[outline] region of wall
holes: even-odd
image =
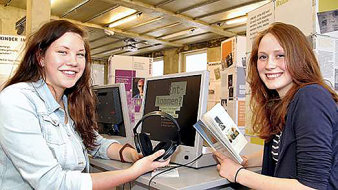
[[[208,48],[207,51],[207,62],[217,62],[221,60],[221,48],[220,46],[218,47]]]
[[[0,7],[0,34],[11,35],[17,35],[15,28],[15,23],[26,15],[26,10],[13,7],[9,6],[5,7],[2,5]]]
[[[223,37],[225,38],[212,39],[208,41],[201,42],[194,44],[185,45],[181,47],[164,50],[162,50],[155,52],[148,53],[140,56],[147,57],[159,57],[163,56],[164,64],[164,74],[167,74],[176,73],[180,71],[184,71],[185,67],[183,63],[183,57],[184,59],[183,53],[188,52],[196,51],[204,49],[207,49],[207,62],[216,62],[220,61],[221,52],[220,45],[221,47],[221,42],[227,39],[227,37]],[[181,65],[181,68],[178,67]],[[179,63],[181,62],[182,64]]]
[[[338,1],[334,0],[317,0],[319,1],[318,8],[318,12],[330,11],[338,9]]]
[[[166,50],[163,52],[164,70],[164,74],[166,74],[177,73],[179,70],[179,55],[177,50],[179,49],[175,48],[173,49]]]

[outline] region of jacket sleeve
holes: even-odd
[[[107,139],[103,137],[99,134],[96,131],[96,142],[95,142],[98,146],[94,149],[90,151],[89,150],[89,154],[93,156],[95,158],[111,159],[107,156],[107,151],[110,145],[114,143],[119,143],[118,141],[111,139]]]
[[[332,162],[333,151],[332,149],[333,129],[335,118],[337,115],[335,104],[330,94],[322,88],[317,86],[311,86],[300,89],[296,96],[294,112],[292,112],[293,124],[296,136],[296,143],[297,177],[300,183],[313,188],[320,189],[326,189],[328,184]]]
[[[18,171],[23,179],[29,183],[32,188],[44,190],[45,189],[80,189],[92,189],[92,182],[90,174],[77,171],[69,171],[63,170],[61,166],[54,157],[45,140],[41,131],[40,125],[35,107],[26,95],[18,90],[12,89],[6,89],[0,93],[0,143],[7,157]]]

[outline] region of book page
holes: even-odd
[[[213,151],[217,151],[222,153],[227,156],[233,160],[239,162],[237,163],[241,163],[242,161],[241,157],[239,160],[238,158],[232,151],[227,149],[225,145],[223,145],[221,141],[219,139],[214,133],[209,130],[201,120],[198,121],[198,122],[193,125],[193,126],[196,130],[202,137],[213,150]]]
[[[206,121],[207,125],[213,128],[210,130],[215,132],[214,133],[218,134],[228,147],[234,152],[239,155],[239,154],[244,147],[247,143],[247,141],[244,136],[244,135],[240,133],[238,128],[231,118],[220,104],[216,104],[210,111],[203,115],[202,121]]]

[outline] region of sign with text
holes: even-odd
[[[274,3],[270,2],[259,8],[252,11],[248,13],[247,30],[246,32],[247,36],[247,44],[246,49],[247,47],[247,52],[251,52],[252,44],[257,34],[258,33],[264,30],[269,27],[269,25],[273,23],[274,21]]]
[[[25,42],[25,38],[26,37],[22,36],[1,35],[0,36],[0,90],[4,84],[12,74],[13,74],[21,59],[22,53],[22,51],[24,47]]]

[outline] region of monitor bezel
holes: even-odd
[[[118,141],[123,144],[126,143],[133,143],[133,138],[132,126],[130,121],[129,112],[127,101],[127,97],[124,83],[114,83],[116,84],[103,85],[97,86],[93,86],[93,90],[105,89],[110,88],[117,88],[119,89],[119,93],[122,109],[123,119],[126,135],[126,137],[110,135],[106,134],[99,134],[102,136],[109,139],[114,139]]]
[[[167,79],[172,78],[176,78],[192,76],[199,75],[201,76],[199,101],[199,105],[197,115],[197,120],[200,119],[207,109],[208,98],[209,80],[209,71],[204,70],[204,71],[187,72],[181,73],[170,74],[161,76],[150,77],[145,79],[144,92],[144,98],[142,104],[141,111],[142,109],[142,115],[145,115],[144,111],[147,94],[148,89],[147,86],[149,81]],[[171,162],[180,164],[189,162],[197,157],[202,154],[203,150],[203,145],[204,141],[200,135],[196,131],[195,136],[194,146],[180,145],[177,150],[173,155],[171,159]],[[151,140],[153,147],[160,142],[159,141]],[[139,127],[137,132],[141,132]]]

